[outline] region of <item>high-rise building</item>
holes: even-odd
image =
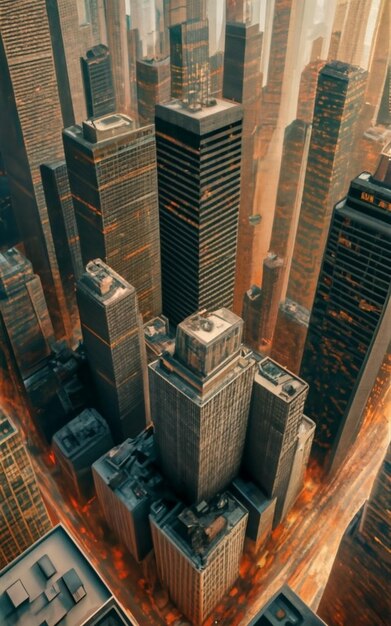
[[[132,108],[136,103],[131,103],[131,92],[128,51],[128,40],[126,14],[126,4],[125,0],[105,0],[105,11],[107,30],[107,44],[110,51],[112,66],[116,104],[116,110],[121,114],[131,115]]]
[[[67,624],[67,626],[78,626],[82,624],[86,626],[131,626],[131,622],[126,617],[109,589],[100,577],[96,569],[62,525],[58,525],[27,549],[16,559],[0,572],[2,585],[0,591],[0,620],[2,624],[11,623],[17,626],[44,624]],[[102,620],[102,614],[107,616],[106,620]]]
[[[191,109],[178,102],[156,106],[156,124],[162,265],[163,311],[172,324],[176,324],[195,311],[203,308],[232,307],[236,260],[236,246],[240,189],[242,111],[240,105],[218,100],[215,105]]]
[[[248,518],[246,530],[246,538],[249,540],[248,544],[254,552],[257,552],[264,546],[271,535],[275,511],[276,499],[271,499],[267,498],[260,488],[254,483],[241,476],[234,479],[230,487],[231,493],[241,502],[248,512]]]
[[[82,126],[74,126],[64,130],[64,143],[69,179],[76,215],[84,264],[98,256],[136,288],[140,310],[145,321],[161,313],[159,226],[155,141],[153,125],[137,128],[129,117],[119,114],[111,114],[84,122]]]
[[[58,90],[45,0],[38,0],[32,4],[29,0],[4,0],[0,17],[0,74],[2,78],[0,93],[0,142],[8,177],[14,213],[26,254],[42,281],[56,335],[60,337],[67,335],[70,324],[65,324],[66,306],[58,271],[44,197],[39,167],[44,162],[57,160],[63,158],[61,135],[63,123]]]
[[[0,490],[2,496],[0,506],[0,569],[18,556],[33,543],[45,534],[51,527],[51,523],[40,493],[32,465],[20,434],[10,419],[0,411]]]
[[[239,563],[242,555],[247,519],[247,511],[238,501],[228,493],[216,496],[210,503],[203,502],[197,507],[185,508],[181,503],[171,508],[161,501],[152,505],[150,519],[158,572],[162,582],[167,588],[172,599],[178,607],[195,625],[200,626],[221,598],[230,588],[239,575]]]
[[[284,585],[267,603],[255,617],[250,621],[249,626],[275,626],[293,624],[297,624],[301,626],[327,626],[325,622],[316,615],[298,595],[294,593],[288,585]]]
[[[19,239],[16,223],[12,208],[12,204],[8,180],[2,156],[0,151],[0,249],[8,249],[18,243]]]
[[[92,496],[93,489],[92,465],[99,457],[110,449],[113,444],[107,423],[95,409],[86,409],[53,435],[52,446],[55,457],[67,486],[78,499],[83,500]]]
[[[59,271],[62,283],[68,314],[72,324],[72,330],[77,329],[79,322],[75,292],[75,281],[81,275],[83,268],[79,238],[65,160],[52,163],[44,163],[40,168],[45,198]]]
[[[315,449],[320,460],[328,470],[335,470],[343,461],[359,430],[363,409],[388,346],[391,310],[390,293],[391,265],[391,144],[383,154],[375,175],[363,173],[352,181],[347,197],[335,206],[311,316],[301,373],[311,386],[305,411],[316,423]]]
[[[93,474],[96,492],[101,509],[106,521],[121,542],[138,562],[142,561],[152,549],[152,539],[149,522],[149,515],[152,502],[162,496],[163,491],[168,492],[164,485],[162,477],[157,468],[152,429],[148,429],[134,439],[127,439],[119,445],[110,450],[93,464]]]
[[[254,382],[245,449],[243,456],[243,465],[248,474],[265,493],[270,498],[277,497],[274,521],[274,527],[281,520],[290,480],[300,427],[303,417],[303,409],[309,386],[302,380],[289,372],[271,359],[267,358],[259,363]]]
[[[299,373],[308,329],[310,314],[307,308],[300,305],[296,302],[286,298],[279,306],[272,346],[270,354],[273,359],[285,367],[289,368],[293,373]]]
[[[355,124],[362,105],[366,79],[366,74],[362,69],[343,63],[334,61],[325,65],[319,75],[313,122],[301,208],[287,287],[287,298],[310,311],[312,306],[333,205],[346,189],[350,157],[352,153],[355,140]],[[290,340],[296,344],[295,358],[300,362],[304,345],[298,346],[298,338],[293,332]],[[274,337],[279,342],[280,326],[283,323],[279,315]],[[293,349],[288,343],[287,351],[292,359],[294,355]],[[286,363],[288,368],[295,371],[291,360]],[[279,353],[272,352],[274,358],[279,359]]]
[[[209,78],[209,44],[208,21],[204,19],[187,21],[170,27],[170,53],[171,75],[171,97],[191,104],[208,102]]]
[[[84,344],[99,400],[100,410],[110,426],[115,441],[120,441],[129,436],[134,436],[145,428],[146,422],[144,395],[146,368],[146,359],[141,318],[138,307],[135,289],[120,276],[98,258],[87,264],[86,271],[77,283],[77,296]]]
[[[224,57],[224,51],[218,51],[209,57],[209,95],[211,99],[215,98],[222,99],[223,79]]]
[[[364,626],[368,624],[386,624],[390,609],[390,601],[387,593],[384,593],[391,575],[391,569],[389,556],[391,548],[390,540],[391,534],[389,509],[391,476],[391,447],[389,447],[378,473],[368,500],[349,525],[343,536],[318,609],[319,615],[331,626],[343,623]]]
[[[252,221],[256,175],[255,147],[260,117],[261,91],[262,78],[260,72],[260,61],[262,49],[262,37],[257,24],[235,22],[226,24],[223,84],[223,97],[242,104],[243,114],[242,155],[241,178],[241,196],[239,213],[238,250],[235,281],[234,304],[235,312],[241,313],[244,295],[251,285],[254,229]]]
[[[137,61],[137,81],[138,111],[140,124],[149,124],[154,123],[155,117],[155,106],[159,103],[163,104],[167,102],[171,99],[170,69],[170,60],[168,56],[164,58],[145,58]]]
[[[0,317],[6,341],[14,358],[20,379],[24,379],[41,367],[50,355],[54,341],[54,335],[40,279],[33,272],[32,265],[15,247],[4,253],[0,253]]]
[[[116,101],[115,97],[113,75],[111,63],[111,56],[108,48],[103,44],[99,44],[86,51],[85,55],[81,59],[87,110],[87,117],[99,117],[116,111]]]
[[[149,366],[151,414],[155,429],[155,437],[159,463],[163,473],[176,491],[190,502],[207,500],[228,485],[238,472],[243,450],[253,381],[255,363],[250,354],[242,352],[241,343],[243,321],[226,308],[211,313],[201,312],[186,319],[177,327],[175,356],[165,354]]]

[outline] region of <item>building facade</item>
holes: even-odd
[[[316,422],[315,450],[320,461],[330,470],[337,469],[345,458],[349,447],[355,439],[361,424],[363,410],[388,346],[391,310],[390,295],[391,261],[391,151],[391,145],[385,150],[375,175],[363,173],[352,181],[346,198],[335,206],[312,312],[302,365],[301,374],[311,384],[305,412]]]
[[[174,490],[190,502],[206,500],[228,485],[238,472],[243,450],[254,372],[255,363],[250,354],[243,352],[241,348],[242,320],[225,308],[214,312],[196,314],[188,318],[178,326],[175,356],[165,355],[149,366],[151,416],[154,424],[158,460],[163,473]]]
[[[144,377],[146,373],[146,358],[142,335],[143,331],[135,289],[120,276],[98,258],[87,264],[86,271],[77,283],[77,294],[84,345],[98,396],[100,409],[110,427],[115,441],[120,441],[129,436],[134,436],[144,429],[146,424],[144,393]]]
[[[162,264],[163,312],[174,326],[195,311],[203,308],[232,307],[236,261],[236,247],[240,193],[240,179],[242,112],[240,106],[224,101],[218,101],[213,106],[191,109],[178,102],[156,106],[156,129]]]
[[[21,435],[10,419],[0,411],[0,492],[2,496],[0,506],[0,567],[2,568],[18,556],[32,544],[50,530],[52,525],[41,496],[28,453],[23,443]]]
[[[163,58],[148,58],[137,60],[136,66],[137,78],[138,111],[140,124],[153,124],[155,119],[155,106],[159,103],[163,104],[169,101],[171,96],[170,61],[169,57]]]
[[[240,559],[242,555],[247,519],[247,511],[232,495],[227,493],[216,496],[209,504],[205,502],[198,507],[185,508],[181,503],[172,508],[159,501],[153,505],[150,516],[153,541],[159,575],[162,582],[167,588],[172,599],[181,611],[196,625],[200,626],[221,598],[230,588],[238,576]]]
[[[99,44],[86,51],[85,55],[81,58],[87,113],[87,117],[99,117],[116,111],[116,101],[114,87],[114,82],[111,61],[111,56],[108,47],[103,44]]]
[[[64,130],[64,144],[70,184],[79,232],[83,263],[99,257],[136,288],[140,310],[145,321],[161,313],[159,224],[154,126],[137,128],[129,117],[119,114],[111,114],[92,121],[83,122],[83,126],[74,126]]]

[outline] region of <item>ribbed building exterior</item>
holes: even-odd
[[[129,69],[128,46],[128,38],[126,14],[126,4],[125,0],[105,0],[105,13],[107,32],[107,44],[110,51],[114,84],[114,89],[116,101],[116,110],[120,113],[130,115],[136,103],[131,102],[131,85]]]
[[[159,223],[156,168],[155,136],[153,126],[137,128],[129,117],[119,114],[110,114],[91,121],[84,122],[82,126],[74,126],[64,130],[64,143],[69,179],[76,215],[84,264],[98,256],[136,288],[140,310],[145,321],[161,313]]]
[[[214,106],[190,109],[178,102],[156,106],[156,126],[162,266],[163,311],[172,324],[176,324],[195,311],[204,308],[232,307],[236,261],[236,247],[240,193],[240,177],[242,114],[241,106],[224,101],[217,101]]]
[[[194,19],[186,22],[176,24],[170,27],[170,54],[171,76],[171,97],[191,103],[207,102],[209,85],[209,36],[208,21],[204,19]]]
[[[97,259],[87,264],[86,271],[77,283],[77,294],[84,345],[98,396],[100,409],[111,429],[115,442],[137,435],[146,425],[144,397],[144,378],[146,363],[145,350],[142,341],[142,327],[135,289],[101,260]]]
[[[155,59],[149,58],[138,60],[136,64],[137,80],[138,111],[140,124],[149,124],[154,123],[155,117],[155,104],[168,102],[171,98],[170,60],[169,57]]]
[[[116,102],[114,88],[114,82],[109,49],[104,44],[100,44],[89,49],[81,59],[87,111],[87,117],[99,117],[116,111]]]
[[[237,264],[235,282],[234,310],[240,314],[242,310],[243,298],[245,293],[251,286],[253,251],[254,227],[251,221],[251,217],[253,213],[256,176],[256,166],[255,151],[258,127],[260,122],[260,110],[262,77],[260,71],[260,61],[262,49],[262,38],[258,24],[251,25],[247,23],[227,23],[225,35],[224,69],[223,80],[223,97],[242,104],[243,110],[242,156],[241,173],[241,194],[239,216],[238,245]]]
[[[391,268],[391,159],[390,145],[383,155],[375,175],[363,173],[352,181],[346,198],[335,206],[309,326],[301,372],[310,385],[310,390],[305,411],[317,424],[315,449],[320,459],[329,470],[336,469],[343,461],[360,428],[363,409],[388,346],[391,317],[390,288]]]
[[[255,363],[249,354],[241,350],[242,320],[225,308],[211,313],[195,314],[178,325],[175,356],[164,355],[149,366],[149,374],[151,398],[151,416],[154,424],[156,445],[160,467],[172,487],[189,502],[198,502],[210,498],[226,487],[238,472],[244,445]]]
[[[171,508],[160,501],[153,505],[150,516],[153,541],[159,575],[163,583],[167,588],[172,599],[178,607],[195,625],[200,626],[211,612],[221,598],[230,588],[238,576],[240,559],[242,555],[247,519],[247,510],[233,497],[227,493],[215,497],[208,505],[205,501],[202,506],[186,508],[181,504]]]
[[[44,197],[39,167],[42,163],[63,158],[61,135],[63,124],[45,0],[37,0],[33,4],[28,0],[3,0],[0,18],[0,73],[2,77],[2,87],[0,91],[0,117],[2,121],[0,130],[2,150],[10,187],[13,209],[21,238],[24,242],[25,252],[42,280],[56,334],[60,337],[67,335],[69,328],[65,322],[66,306],[58,271]]]
[[[0,319],[5,338],[12,354],[21,379],[25,379],[43,365],[50,355],[54,339],[53,327],[49,315],[40,279],[33,272],[31,264],[17,249],[13,248],[4,253],[0,253]]]
[[[308,385],[302,380],[292,374],[271,359],[267,358],[259,363],[254,382],[246,441],[243,457],[243,465],[248,474],[265,493],[270,498],[277,497],[274,525],[278,523],[281,519],[293,465],[300,425],[303,418],[304,403],[308,392]]]
[[[20,434],[10,419],[0,412],[0,491],[1,495],[0,510],[0,568],[2,568],[18,556],[32,544],[49,531],[52,525],[42,499],[30,460]]]
[[[75,292],[75,281],[81,275],[83,268],[79,238],[65,160],[43,164],[40,169],[49,219],[57,261],[65,298],[66,305],[73,330],[79,324]]]

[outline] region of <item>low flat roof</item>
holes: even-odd
[[[44,623],[53,626],[61,621],[61,626],[78,626],[90,617],[113,596],[87,558],[62,525],[58,525],[36,542],[0,572],[0,624],[9,624],[13,626],[40,626]]]
[[[298,377],[269,357],[267,357],[259,362],[257,371],[255,377],[255,382],[260,384],[275,395],[283,398],[286,402],[290,402],[294,399],[306,389],[308,389],[308,384],[302,379]]]

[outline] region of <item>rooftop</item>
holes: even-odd
[[[32,265],[30,261],[25,257],[15,248],[11,248],[5,252],[0,252],[0,298],[4,298],[7,297],[16,291],[29,280],[34,276]]]
[[[10,419],[4,415],[0,408],[0,444],[4,443],[8,439],[17,432],[17,430]]]
[[[83,121],[83,135],[86,140],[95,143],[103,140],[121,135],[135,129],[135,122],[129,117],[121,113],[111,113],[100,117]]]
[[[326,626],[324,622],[296,595],[288,585],[284,585],[271,599],[252,621],[250,622],[249,626]]]
[[[93,464],[93,471],[97,473],[105,483],[130,510],[134,508],[140,500],[149,495],[161,491],[163,480],[157,468],[152,429],[151,427],[133,439],[127,439],[119,445],[114,447]]]
[[[190,316],[180,323],[177,328],[177,332],[181,331],[188,335],[193,337],[199,342],[207,346],[226,333],[232,326],[243,325],[242,319],[227,308],[222,308],[213,312],[201,311]]]
[[[332,60],[324,65],[320,71],[320,75],[324,75],[327,74],[341,79],[348,80],[351,76],[366,75],[367,72],[361,67],[352,65],[338,60]]]
[[[168,319],[164,315],[153,318],[144,324],[144,336],[147,347],[158,357],[164,352],[174,353],[175,349],[175,337],[170,332]]]
[[[108,425],[101,415],[95,409],[91,408],[83,411],[76,417],[54,434],[53,440],[63,453],[65,457],[70,458],[77,456],[81,451],[84,453],[87,447],[91,446],[99,439],[110,437],[110,433]]]
[[[384,149],[381,154],[378,165],[376,171],[372,176],[372,180],[382,184],[388,187],[391,187],[391,141]]]
[[[166,121],[190,131],[194,133],[203,134],[222,127],[233,122],[241,120],[243,115],[241,106],[228,100],[212,99],[208,106],[198,104],[193,107],[187,105],[179,100],[174,100],[168,103],[156,105],[156,118]]]
[[[280,306],[280,310],[289,318],[302,325],[307,326],[309,322],[310,314],[309,310],[303,306],[288,298],[286,298],[284,302]]]
[[[205,501],[187,508],[181,502],[171,508],[161,501],[154,503],[151,508],[151,516],[157,526],[173,540],[178,549],[182,551],[192,562],[197,569],[202,570],[207,564],[208,557],[224,536],[230,532],[243,517],[247,515],[247,510],[228,492],[216,495],[209,503]]]
[[[61,626],[78,626],[95,613],[112,595],[84,554],[62,525],[58,525],[24,552],[0,572],[0,623],[15,626],[54,626],[61,623]]]
[[[273,393],[273,394],[282,398],[287,402],[291,401],[308,388],[308,384],[304,381],[286,369],[270,358],[268,356],[258,364],[258,369],[254,380]]]
[[[100,259],[96,259],[89,262],[86,267],[86,271],[79,280],[78,286],[87,290],[94,295],[95,298],[99,300],[105,305],[110,304],[113,300],[118,299],[130,293],[135,293],[135,288],[126,281]]]

